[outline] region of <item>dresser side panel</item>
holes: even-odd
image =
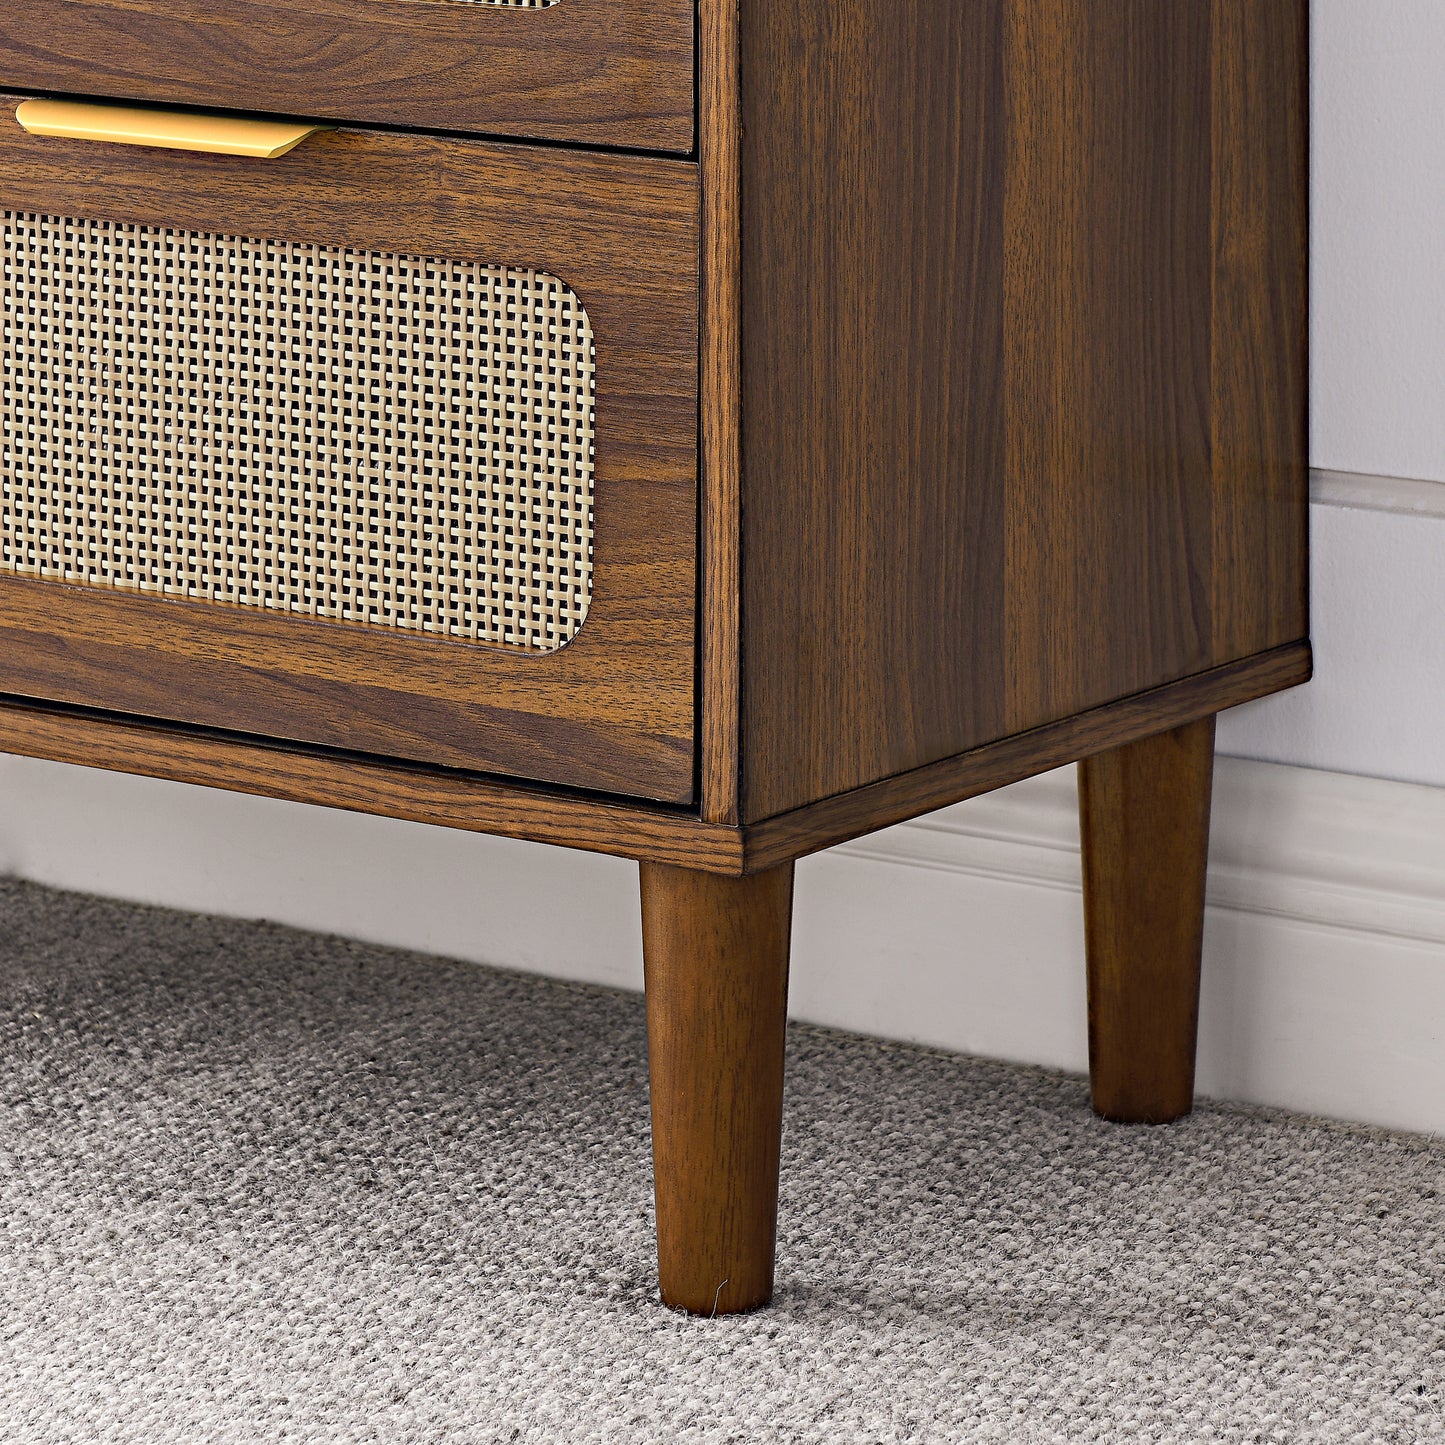
[[[763,819],[1305,638],[1305,32],[1303,0],[984,0],[957,6],[866,0],[805,9],[745,0],[742,13],[743,176],[742,819]]]
[[[761,818],[956,750],[964,739],[997,736],[1003,729],[1004,621],[998,580],[1003,569],[1002,291],[1001,0],[943,5],[857,1],[806,7],[746,1],[742,11],[743,211],[742,791],[744,819]]]

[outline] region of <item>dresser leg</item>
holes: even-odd
[[[772,1296],[782,1107],[784,1039],[793,877],[792,863],[753,876],[733,878],[644,862],[641,883],[658,1247],[662,1297],[671,1306],[704,1315],[736,1313],[766,1304]]]
[[[1204,901],[1215,727],[1213,716],[1086,760],[1078,765],[1088,968],[1089,1045],[1093,1106],[1101,1116],[1121,1122],[1166,1123],[1192,1109]]]

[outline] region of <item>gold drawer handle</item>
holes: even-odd
[[[123,106],[55,100],[34,99],[21,102],[16,111],[17,122],[28,132],[37,136],[60,137],[259,158],[279,158],[312,134],[331,128],[323,125],[210,114],[162,111]]]

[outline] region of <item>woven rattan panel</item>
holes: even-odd
[[[543,272],[112,223],[3,212],[3,474],[0,478],[0,571],[400,628],[540,651],[558,649],[581,627],[591,597],[593,346],[587,313],[567,286]]]

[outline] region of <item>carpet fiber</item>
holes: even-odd
[[[654,1298],[644,1032],[641,1000],[285,930],[154,910],[0,881],[0,1440],[18,1442],[382,1442],[1445,1441],[1445,1144],[1214,1104],[1169,1129],[1117,1128],[1092,1118],[1080,1079],[796,1028],[790,1040],[777,1303],[752,1317],[700,1322],[669,1313]]]

